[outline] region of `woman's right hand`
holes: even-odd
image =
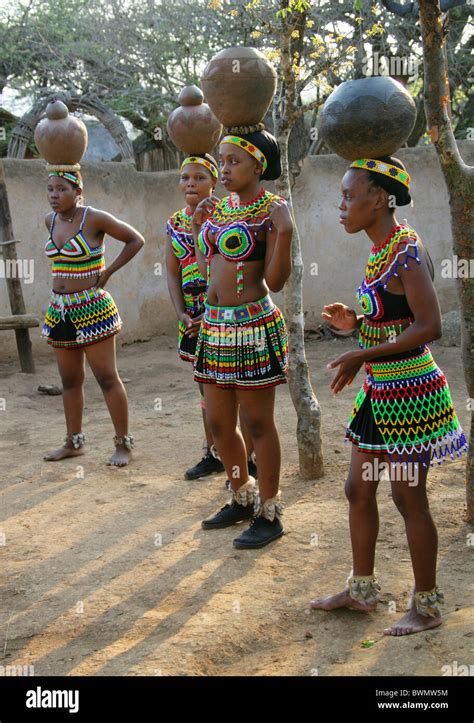
[[[331,325],[340,330],[348,330],[355,329],[357,325],[357,316],[355,311],[342,303],[337,302],[335,303],[323,306],[324,310],[321,314],[321,317]]]
[[[213,211],[215,206],[220,200],[217,196],[213,194],[212,196],[206,198],[199,202],[195,209],[194,213],[192,217],[192,225],[196,228],[200,228],[205,221],[210,217]]]

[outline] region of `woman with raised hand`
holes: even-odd
[[[340,210],[340,220],[348,234],[364,230],[372,245],[363,281],[357,291],[363,315],[338,302],[325,307],[322,316],[339,329],[359,328],[359,350],[347,352],[327,365],[337,370],[331,386],[334,395],[352,382],[363,364],[366,372],[364,384],[357,395],[346,432],[346,439],[353,443],[349,474],[344,488],[348,499],[353,566],[346,588],[338,594],[311,601],[312,609],[332,610],[343,607],[367,613],[375,609],[380,588],[375,572],[375,552],[379,523],[376,495],[381,465],[389,469],[393,501],[403,518],[413,567],[414,585],[409,611],[383,632],[388,635],[406,635],[438,626],[441,622],[439,605],[444,600],[436,580],[437,532],[430,512],[426,489],[429,466],[459,456],[467,450],[467,442],[454,410],[446,378],[433,359],[428,343],[441,336],[441,316],[433,279],[432,263],[416,231],[395,218],[395,207],[410,204],[410,176],[401,162],[394,157],[355,160],[342,179]]]

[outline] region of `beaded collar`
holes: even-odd
[[[269,207],[275,195],[263,188],[262,187],[256,197],[250,201],[234,203],[234,194],[223,199],[216,205],[212,214],[208,221],[210,226],[222,226],[235,221],[245,220],[253,225],[260,225],[267,220],[269,213]]]
[[[415,230],[404,224],[395,227],[381,246],[373,246],[366,266],[364,282],[367,287],[383,283],[386,290],[390,276],[397,275],[398,265],[402,264],[408,269],[408,258],[416,259],[417,263],[421,263],[419,256],[419,245],[420,241],[418,235]],[[405,253],[405,259],[403,262],[398,258]]]

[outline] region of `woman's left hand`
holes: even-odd
[[[327,363],[327,368],[331,368],[340,367],[332,381],[330,387],[334,394],[336,394],[342,390],[345,386],[351,383],[361,367],[364,361],[361,351],[351,351],[343,354],[331,362]]]
[[[102,272],[97,281],[96,286],[100,288],[103,288],[108,281],[110,277],[111,274],[106,270]]]
[[[274,199],[269,206],[270,213],[269,214],[269,219],[277,230],[278,231],[292,231],[293,227],[293,223],[288,204],[284,199]]]

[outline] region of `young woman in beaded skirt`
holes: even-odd
[[[384,631],[388,635],[406,635],[435,627],[441,623],[439,605],[444,600],[436,581],[437,533],[429,508],[426,489],[429,466],[461,455],[467,448],[467,442],[456,415],[445,376],[436,364],[427,343],[441,336],[441,316],[433,279],[433,265],[416,231],[405,223],[399,224],[394,215],[394,207],[410,203],[410,177],[402,163],[396,158],[384,157],[377,159],[359,159],[353,163],[342,179],[341,222],[348,234],[364,230],[373,244],[363,280],[357,292],[363,315],[340,303],[325,305],[322,316],[338,329],[359,328],[359,351],[346,352],[327,366],[338,369],[331,386],[335,395],[351,382],[364,363],[366,378],[356,398],[346,432],[346,440],[353,443],[350,468],[345,490],[348,499],[353,562],[353,569],[344,591],[336,595],[311,601],[311,608],[328,610],[343,607],[365,612],[375,610],[380,586],[374,572],[376,543],[379,525],[376,495],[381,467],[389,473],[393,500],[404,520],[415,582],[408,613]]]
[[[166,231],[169,238],[166,248],[167,282],[171,300],[178,318],[178,355],[184,361],[194,363],[197,338],[203,315],[206,296],[207,279],[202,276],[197,263],[191,224],[193,214],[198,203],[213,194],[219,175],[217,163],[213,157],[207,154],[186,156],[180,168],[180,189],[184,194],[187,205],[170,216],[167,222]],[[205,453],[201,461],[185,472],[185,479],[197,479],[206,475],[224,471],[224,466],[218,455],[206,417],[203,385],[200,383],[202,417],[206,439]],[[242,421],[241,428],[247,448],[249,469],[256,475],[256,466],[252,456],[252,440]]]
[[[274,420],[275,386],[286,382],[288,344],[284,318],[267,292],[281,290],[291,271],[292,220],[285,200],[261,188],[261,180],[278,178],[281,173],[279,150],[276,140],[259,125],[252,128],[230,129],[220,142],[219,151],[222,183],[231,194],[220,201],[214,196],[199,203],[193,216],[193,232],[197,247],[198,263],[204,271],[209,261],[209,282],[205,311],[198,338],[194,368],[196,381],[203,383],[209,425],[232,485],[232,499],[215,515],[202,523],[205,529],[223,528],[251,519],[250,527],[234,540],[234,546],[241,548],[261,547],[283,535],[279,495],[280,447]],[[240,404],[240,415],[252,435],[259,471],[259,495],[253,477],[249,474],[245,446],[237,425],[237,412]]]
[[[115,335],[121,330],[122,322],[112,296],[104,288],[111,275],[131,260],[143,246],[145,240],[137,230],[106,212],[82,204],[83,178],[78,170],[50,170],[48,181],[48,200],[53,211],[46,215],[45,222],[49,235],[45,248],[46,255],[52,262],[53,287],[41,334],[54,349],[63,387],[63,401],[66,419],[67,433],[64,446],[45,455],[46,462],[84,454],[85,435],[82,430],[85,366],[86,358],[102,390],[115,430],[115,451],[107,463],[111,465],[122,466],[128,464],[134,440],[128,429],[128,406],[127,395],[116,366]],[[106,270],[104,238],[105,234],[123,242],[126,246]]]

